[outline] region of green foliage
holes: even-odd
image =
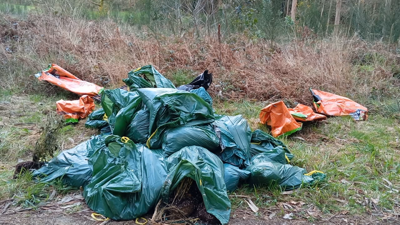
[[[168,77],[177,88],[178,86],[190,83],[195,77],[196,76],[192,76],[188,75],[192,72],[185,70],[177,70],[173,72],[172,71],[172,75],[167,75],[167,79]]]
[[[17,205],[22,205],[23,207],[36,208],[38,204],[49,196],[49,193],[48,189],[49,185],[41,183],[36,183],[32,180],[32,176],[30,172],[27,172],[20,175],[18,179],[9,181],[7,184],[3,184],[3,188],[6,188],[9,196],[10,197],[14,196],[15,201]],[[0,183],[0,188],[2,187]]]
[[[54,112],[50,112],[47,116],[43,126],[42,125],[42,130],[41,135],[37,141],[33,153],[33,162],[45,161],[49,157],[53,157],[55,151],[59,150],[58,137],[60,136],[60,132],[64,132],[68,131],[69,126],[60,130],[63,125],[62,118]]]
[[[0,11],[13,14],[24,15],[32,12],[49,13],[59,16],[71,16],[90,20],[110,18],[121,23],[141,27],[146,26],[155,33],[181,35],[185,32],[195,32],[198,36],[216,32],[219,24],[224,33],[243,33],[252,38],[263,38],[274,41],[279,40],[285,40],[288,34],[294,36],[294,26],[296,26],[296,37],[304,38],[314,34],[323,37],[331,35],[334,27],[336,0],[317,1],[311,0],[298,0],[296,22],[289,20],[288,14],[291,9],[291,1],[253,0],[249,1],[227,0],[221,2],[214,0],[210,1],[202,0],[193,1],[171,0],[161,0],[156,2],[149,0],[126,1],[118,0],[104,1],[103,7],[100,0],[92,1],[78,1],[39,0],[34,2],[22,0],[17,1],[5,0],[0,6]],[[390,43],[396,43],[400,35],[400,19],[397,15],[400,8],[400,1],[363,1],[343,1],[339,29],[341,35],[354,36],[369,40],[378,40],[382,39]]]

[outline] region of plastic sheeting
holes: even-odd
[[[191,147],[186,147],[168,157],[166,161],[169,172],[162,191],[163,200],[167,203],[172,192],[185,177],[190,178],[195,181],[203,199],[207,212],[213,215],[223,224],[227,224],[229,221],[231,204],[228,197],[223,175],[224,171],[224,167],[222,161],[217,156],[206,149],[198,146],[189,146]]]
[[[240,115],[236,116],[224,116],[214,122],[215,131],[220,140],[220,146],[222,151],[219,155],[223,162],[231,164],[240,168],[246,167],[251,156],[250,153],[251,130],[246,120]]]
[[[137,111],[141,108],[141,99],[139,95],[135,92],[131,92],[120,89],[115,89],[113,90],[105,90],[102,95],[101,104],[104,110],[111,128],[112,132],[117,135],[124,136],[132,119]]]
[[[93,112],[89,115],[85,125],[87,128],[100,129],[104,127],[108,126],[108,123],[104,116],[105,114],[104,109],[101,108]]]
[[[367,117],[368,110],[367,108],[352,100],[348,98],[330,93],[313,89],[310,89],[314,99],[314,106],[317,112],[327,115],[332,116],[345,116],[349,115],[353,117],[353,119],[358,120],[366,120],[368,116]]]
[[[240,183],[247,183],[247,179],[249,178],[251,173],[248,171],[239,169],[239,168],[230,164],[224,164],[224,180],[228,191],[232,191],[236,190],[239,186]]]
[[[71,149],[63,151],[56,157],[51,160],[38,170],[34,171],[33,176],[34,177],[42,182],[48,182],[58,178],[62,178],[64,183],[71,186],[76,187],[84,186],[89,182],[92,175],[92,170],[88,163],[88,158],[97,150],[105,147],[104,140],[102,136],[94,136],[89,140],[82,143]]]
[[[200,97],[212,107],[213,105],[213,101],[211,97],[207,91],[202,87],[201,87],[197,89],[190,90],[190,92],[195,94],[199,96]]]
[[[205,70],[203,73],[196,77],[193,81],[188,84],[179,86],[178,89],[181,90],[189,91],[201,88],[204,88],[206,91],[212,83],[212,73],[208,73],[208,70]]]
[[[172,82],[159,73],[152,65],[145,65],[147,66],[140,67],[128,73],[128,78],[123,80],[128,86],[132,91],[135,90],[139,88],[175,88],[175,87]]]
[[[290,159],[294,158],[290,151],[285,144],[281,141],[273,137],[265,132],[261,130],[257,129],[252,133],[251,144],[251,149],[250,151],[252,156],[271,150],[277,147],[281,147],[285,152],[286,156]]]
[[[141,143],[145,144],[149,137],[149,119],[150,113],[148,109],[144,107],[136,113],[135,114],[131,122],[130,123],[126,132],[126,136],[133,140],[136,143]]]
[[[297,122],[292,116],[283,101],[278,101],[280,102],[273,103],[269,105],[262,109],[260,115],[259,115],[261,123],[271,126],[271,132],[274,137],[277,137],[284,134],[289,135],[301,129],[302,124]]]
[[[291,190],[299,187],[302,185],[309,185],[313,184],[314,180],[313,176],[306,175],[306,170],[302,168],[288,164],[279,163],[285,161],[285,157],[283,153],[278,156],[282,159],[277,159],[277,156],[274,154],[264,153],[260,153],[251,159],[249,167],[245,168],[251,173],[250,179],[250,183],[254,185],[268,186],[275,185],[279,185],[282,189],[287,190]],[[324,174],[319,173],[319,178],[324,179]]]
[[[113,135],[106,138],[105,142],[107,147],[99,150],[91,157],[90,162],[93,166],[93,177],[90,182],[85,188],[84,195],[87,205],[96,212],[114,220],[129,220],[143,215],[153,208],[159,199],[162,186],[167,175],[167,171],[161,151],[152,151],[142,145],[135,146],[135,142]]]
[[[291,114],[296,121],[306,122],[307,121],[312,121],[325,120],[327,117],[325,115],[319,114],[314,112],[311,107],[302,104],[298,104],[295,108],[290,108],[288,109]]]
[[[165,88],[140,88],[138,92],[150,113],[149,118],[149,130],[150,136],[146,143],[149,148],[153,149],[157,149],[161,148],[162,143],[162,135],[166,129],[181,126],[186,124],[189,125],[197,125],[206,124],[214,121],[214,117],[213,110],[210,105],[197,95],[192,93],[175,89]]]
[[[46,81],[52,84],[77,94],[82,95],[94,96],[98,94],[102,89],[102,87],[92,83],[81,80],[56,64],[51,64],[47,69],[35,75],[39,80]]]
[[[213,152],[216,152],[220,150],[219,145],[219,140],[214,131],[213,127],[209,125],[205,125],[201,126],[182,126],[174,128],[168,129],[163,136],[162,148],[166,157],[176,152],[185,147],[194,145],[203,147]]]
[[[76,123],[80,119],[86,118],[94,109],[95,107],[94,100],[90,97],[86,95],[82,95],[79,100],[74,100],[70,101],[60,100],[56,102],[57,109],[57,113],[63,115],[66,120],[66,122],[74,122]]]
[[[172,192],[185,177],[193,179],[202,195],[207,212],[213,215],[223,224],[228,223],[230,214],[230,203],[226,189],[234,190],[242,183],[261,185],[276,183],[286,189],[296,188],[303,183],[312,184],[316,181],[325,179],[325,175],[318,172],[306,175],[303,169],[287,164],[293,157],[288,148],[280,141],[260,130],[252,132],[246,120],[241,116],[223,116],[215,115],[207,96],[204,88],[195,89],[196,94],[171,88],[172,83],[160,74],[153,67],[149,66],[130,73],[129,81],[132,91],[118,89],[103,91],[101,98],[102,110],[98,110],[90,114],[86,126],[102,129],[103,136],[97,136],[73,149],[65,151],[34,173],[44,183],[61,177],[65,183],[75,186],[84,186],[84,197],[89,207],[98,213],[115,220],[130,220],[141,216],[151,211],[161,198],[167,203]],[[142,88],[148,86],[160,88]]]

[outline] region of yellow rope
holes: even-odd
[[[107,218],[100,214],[96,213],[92,213],[91,216],[94,220],[99,221],[107,221],[110,219],[108,218]],[[101,218],[98,218],[99,217]]]
[[[151,138],[155,135],[158,130],[158,127],[148,139],[146,143],[147,147],[150,148],[150,142]]]
[[[103,120],[107,121],[108,123],[108,118],[106,114],[103,115]]]
[[[303,175],[310,176],[311,176],[316,173],[322,173],[323,175],[323,172],[322,171],[314,170],[306,174]]]
[[[122,138],[121,136],[121,140],[123,143],[127,143],[130,139],[128,137],[124,136]]]
[[[288,163],[290,163],[290,160],[286,154],[285,153],[285,157]]]
[[[140,225],[144,225],[148,223],[148,220],[146,218],[140,217],[142,218],[136,218],[135,223]],[[139,222],[139,219],[146,221],[142,223],[143,222]]]

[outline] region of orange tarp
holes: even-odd
[[[290,108],[288,109],[289,111],[296,121],[303,121],[301,122],[310,121],[323,120],[327,118],[325,115],[319,114],[314,112],[311,107],[302,104],[298,104],[295,108]]]
[[[284,134],[288,135],[297,131],[301,129],[302,124],[297,122],[292,116],[283,101],[278,101],[280,102],[273,103],[267,106],[261,110],[260,116],[260,120],[262,124],[266,124],[271,126],[271,132],[274,137],[280,136],[280,135]]]
[[[313,89],[310,89],[314,99],[314,106],[317,112],[327,115],[334,116],[343,116],[350,115],[356,120],[367,120],[367,115],[368,109],[356,102],[348,98],[330,93]]]
[[[60,100],[56,102],[57,106],[57,113],[64,115],[64,117],[67,121],[68,122],[78,122],[79,117],[80,118],[86,118],[95,108],[94,100],[90,97],[86,95],[82,95],[79,100],[75,100],[69,101]]]
[[[47,81],[53,84],[62,88],[70,91],[79,95],[85,95],[94,96],[98,94],[102,87],[92,83],[81,80],[56,64],[52,64],[48,69],[36,75],[39,80]]]

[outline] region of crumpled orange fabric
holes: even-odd
[[[72,119],[72,121],[77,122],[80,117],[82,119],[87,117],[95,108],[94,100],[89,96],[87,95],[82,95],[79,100],[74,100],[70,101],[60,100],[56,102],[57,108],[57,113],[64,115],[64,118],[68,120],[68,119]]]
[[[356,120],[366,120],[368,116],[367,117],[368,110],[367,108],[352,100],[348,98],[334,94],[326,92],[313,89],[310,89],[314,99],[314,106],[317,112],[327,115],[332,116],[343,116],[350,115]]]
[[[85,95],[94,96],[98,94],[102,87],[92,83],[81,80],[56,64],[52,64],[48,69],[36,75],[39,80],[43,80],[70,91],[79,95]]]
[[[289,111],[296,121],[307,122],[305,121],[309,121],[324,120],[328,118],[326,116],[321,114],[315,113],[311,107],[302,104],[298,104],[295,108],[290,108],[288,109]],[[303,118],[305,117],[300,117],[296,115],[298,113],[302,114],[307,117]]]
[[[273,103],[267,106],[261,110],[260,116],[260,120],[262,124],[266,124],[271,126],[271,132],[274,137],[277,137],[283,134],[288,135],[297,131],[301,129],[302,124],[297,122],[292,116],[283,101],[278,101],[280,102]]]

